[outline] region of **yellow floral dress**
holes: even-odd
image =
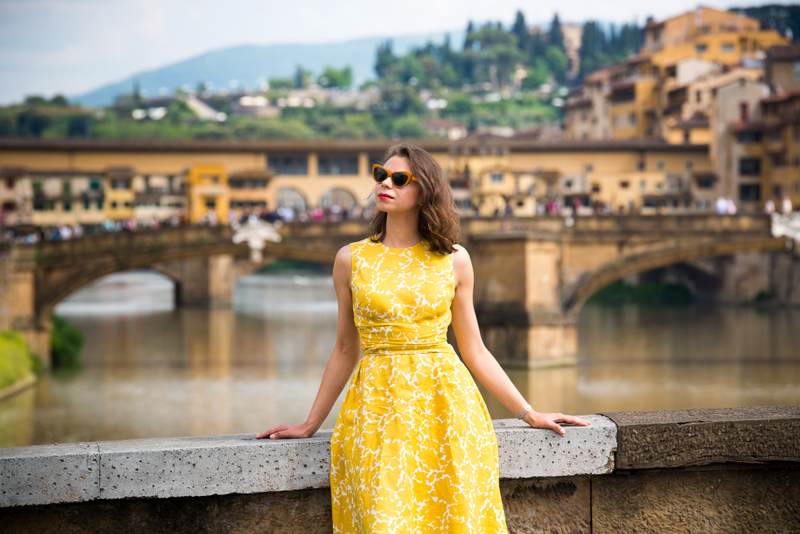
[[[364,355],[360,359],[351,378],[332,432],[330,482],[334,533],[472,533],[489,534],[508,533],[500,494],[497,439],[487,407],[470,373],[446,338],[455,286],[452,254],[442,255],[429,251],[425,240],[407,248],[393,248],[366,238],[349,245],[352,253],[351,286],[354,317]]]

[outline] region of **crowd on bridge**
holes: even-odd
[[[26,224],[5,227],[0,220],[0,242],[33,243],[44,241],[55,241],[79,238],[85,235],[112,232],[128,232],[140,230],[180,227],[190,224],[186,215],[182,214],[162,219],[129,219],[113,220],[109,219],[97,224],[65,224],[45,226]],[[364,208],[357,206],[349,208],[334,203],[323,207],[303,208],[283,205],[273,210],[265,208],[238,212],[230,209],[226,223],[230,225],[242,224],[248,221],[262,221],[274,224],[297,222],[336,222],[346,220],[369,220],[375,212],[374,203]],[[587,205],[582,205],[576,198],[574,202],[565,203],[558,201],[543,202],[536,211],[537,215],[548,216],[562,216],[617,215],[622,213]],[[719,197],[714,204],[713,213],[720,215],[733,215],[737,213],[737,206],[731,198]],[[794,212],[790,199],[784,198],[778,207],[771,199],[764,204],[764,212],[768,214],[779,213],[787,214]],[[200,225],[216,225],[221,224],[214,211],[210,211],[199,221]],[[510,204],[506,204],[505,209],[498,208],[494,212],[494,217],[513,217],[514,213]],[[659,209],[653,213],[660,213]]]

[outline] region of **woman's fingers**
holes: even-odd
[[[555,421],[583,425],[590,425],[591,423],[590,421],[575,416],[558,413],[557,412]]]
[[[276,432],[286,429],[289,425],[279,425],[270,428],[261,433],[257,434],[256,438],[259,439],[265,438]]]

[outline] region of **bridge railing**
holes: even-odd
[[[467,236],[472,235],[508,232],[536,232],[557,234],[572,233],[626,233],[713,234],[726,233],[770,235],[771,219],[767,214],[744,214],[724,215],[691,213],[687,214],[626,215],[602,215],[582,216],[569,218],[551,215],[501,217],[461,217],[461,234]],[[328,235],[364,235],[368,228],[367,221],[348,221],[330,222],[293,222],[283,225],[280,233],[299,237],[320,237]]]
[[[20,250],[32,252],[39,259],[46,259],[54,257],[96,253],[104,250],[137,249],[162,249],[166,247],[175,246],[213,244],[230,241],[232,234],[232,228],[225,226],[185,226],[175,228],[147,229],[132,231],[122,231],[88,235],[80,238],[17,245]]]

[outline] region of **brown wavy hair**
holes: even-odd
[[[418,229],[423,239],[429,243],[429,249],[440,254],[448,254],[456,251],[452,245],[458,242],[460,235],[460,219],[455,206],[452,190],[440,165],[430,153],[415,144],[399,143],[388,148],[381,163],[384,163],[394,156],[399,156],[406,159],[420,187],[418,223]],[[369,224],[369,234],[372,242],[382,241],[385,236],[387,213],[378,209]]]

